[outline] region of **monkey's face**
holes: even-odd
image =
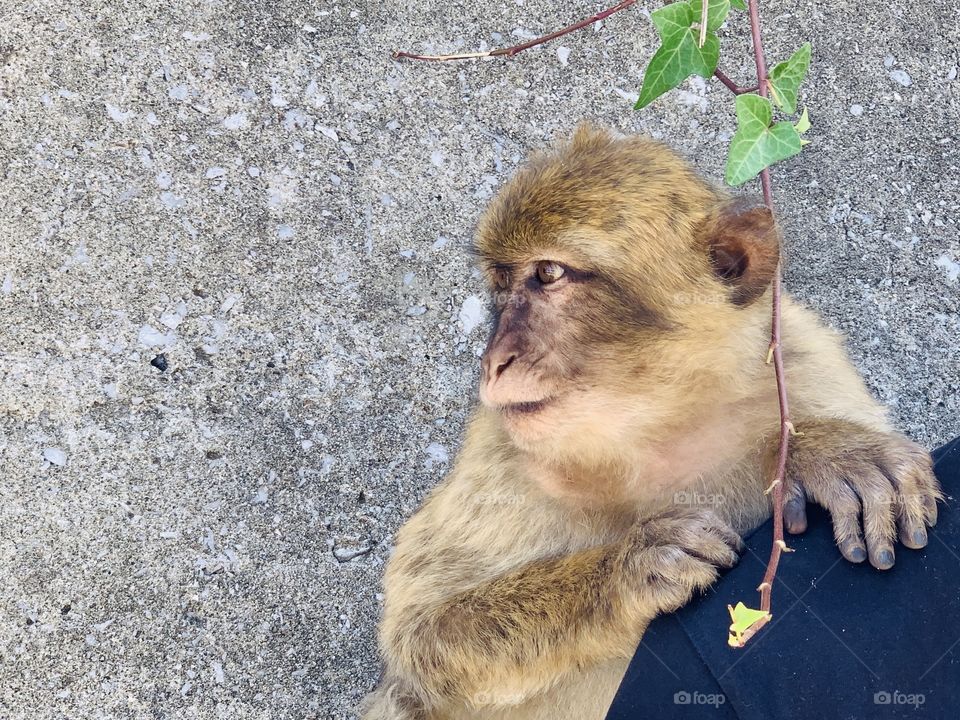
[[[625,384],[646,364],[639,350],[650,345],[662,333],[666,319],[621,285],[618,280],[581,255],[556,247],[528,260],[495,264],[489,268],[495,325],[481,361],[480,399],[484,405],[498,412],[511,435],[522,445],[560,434],[579,426],[596,427],[599,414],[622,422],[639,408]]]
[[[608,444],[653,424],[678,421],[677,410],[701,402],[712,381],[727,371],[735,375],[740,356],[723,350],[743,341],[742,327],[758,324],[746,310],[767,288],[778,258],[776,232],[768,211],[730,202],[695,174],[688,164],[663,146],[636,138],[619,138],[587,128],[556,152],[537,158],[517,173],[491,205],[479,226],[476,248],[492,291],[495,325],[482,360],[480,400],[498,414],[514,440],[523,447],[541,446],[547,438],[554,453],[582,443]]]

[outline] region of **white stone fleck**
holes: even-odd
[[[240,299],[240,296],[236,294],[228,294],[221,304],[220,309],[219,308],[221,314],[228,314]],[[222,334],[222,331],[218,334]]]
[[[105,107],[110,118],[112,120],[118,123],[122,123],[126,121],[134,114],[132,110],[124,111],[109,102],[105,102]]]
[[[277,234],[280,239],[288,239],[292,238],[295,234],[294,230],[290,225],[282,224],[277,227]]]
[[[858,117],[862,115],[864,111],[863,106],[859,104],[853,104],[849,107],[849,111],[851,115]]]
[[[183,198],[171,192],[167,191],[161,193],[160,198],[162,204],[169,209],[177,209],[185,206],[186,202]]]
[[[268,500],[268,490],[265,486],[259,488],[251,500],[252,503],[257,504],[265,504]]]
[[[177,328],[182,323],[187,311],[186,304],[181,300],[173,311],[162,313],[159,319],[162,324],[172,330]]]
[[[205,175],[206,179],[213,179],[221,177],[227,174],[227,170],[222,167],[212,167],[206,170]]]
[[[69,90],[65,88],[59,88],[58,93],[59,97],[69,100],[76,100],[81,98],[80,94]]]
[[[286,107],[289,103],[284,96],[278,93],[274,93],[271,98],[271,105],[274,107]]]
[[[479,297],[472,295],[464,300],[458,315],[459,320],[463,326],[464,332],[467,336],[486,319],[487,312],[484,303]]]
[[[444,163],[444,156],[443,152],[439,150],[436,150],[431,153],[430,158],[431,163],[437,167],[442,167]]]
[[[339,137],[336,131],[332,128],[325,126],[318,125],[317,130],[322,134],[335,142],[339,142]]]
[[[260,176],[261,172],[260,168],[256,166],[250,166],[247,168],[247,172],[250,176],[255,178]]]
[[[211,666],[213,673],[215,683],[219,684],[223,684],[225,680],[224,670],[222,663],[213,660]]]
[[[565,46],[559,46],[556,51],[557,56],[562,66],[567,66],[569,57],[571,52],[571,49]]]
[[[246,127],[248,123],[246,112],[237,112],[226,117],[223,121],[224,127],[229,130],[238,130]]]
[[[65,452],[62,449],[54,447],[43,448],[43,458],[52,465],[60,466],[61,467],[65,465],[67,457]]]
[[[175,101],[183,101],[187,99],[189,95],[189,90],[188,86],[180,84],[182,85],[176,85],[169,88],[167,93],[169,98]]]
[[[175,340],[176,335],[172,332],[168,333],[163,333],[152,326],[144,324],[140,329],[138,333],[138,340],[141,345],[152,348],[170,346]]]
[[[899,84],[904,87],[908,87],[912,84],[912,80],[909,74],[903,70],[899,69],[890,72],[889,74],[890,78]]]
[[[439,236],[437,240],[431,245],[431,250],[436,251],[441,249],[449,242],[448,238],[443,236]]]
[[[334,187],[340,187],[342,180],[338,175],[334,174],[330,174],[329,178],[331,182]]]
[[[173,180],[172,176],[169,172],[163,171],[156,175],[155,180],[158,186],[162,190],[166,190],[170,188],[172,184]]]
[[[189,31],[182,33],[182,37],[187,40],[193,42],[203,42],[207,40],[211,39],[211,35],[205,32],[195,33]]]
[[[425,463],[426,468],[430,469],[436,464],[445,464],[449,462],[449,452],[445,445],[436,442],[432,442],[426,447],[425,451],[428,457]]]
[[[960,275],[960,264],[944,253],[936,260],[935,265],[945,270],[948,282],[952,284],[957,282]]]
[[[292,131],[298,129],[309,129],[313,123],[313,119],[301,110],[296,108],[292,108],[284,113],[283,127],[287,130]]]
[[[110,383],[103,386],[103,390],[105,394],[109,399],[114,400],[118,397],[118,385],[114,383]]]
[[[427,312],[427,308],[424,306],[412,306],[407,309],[405,314],[408,316],[415,317],[421,316]]]
[[[5,295],[10,295],[13,290],[13,279],[11,274],[9,272],[5,274],[2,286],[0,286],[0,291]]]

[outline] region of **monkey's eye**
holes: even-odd
[[[550,261],[542,261],[538,263],[536,268],[537,276],[541,283],[546,284],[554,283],[562,277],[564,273],[564,268],[557,263]]]

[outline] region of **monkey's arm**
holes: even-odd
[[[711,514],[700,511],[665,515],[639,524],[622,541],[563,556],[532,562],[438,601],[386,608],[381,638],[390,676],[421,697],[427,706],[462,703],[471,706],[515,704],[555,683],[566,672],[617,656],[629,656],[647,623],[657,615],[675,610],[713,582],[718,568],[734,565],[740,538]]]

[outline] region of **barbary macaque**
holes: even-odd
[[[779,232],[767,207],[732,198],[659,143],[581,126],[572,140],[529,161],[494,200],[477,228],[476,251],[493,293],[494,328],[481,362],[480,399],[453,470],[400,530],[385,575],[385,607],[379,639],[386,668],[380,685],[366,703],[367,720],[599,720],[604,717],[638,641],[653,617],[679,609],[736,561],[741,537],[771,516],[771,499],[765,492],[773,477],[779,436],[779,408],[772,366],[766,363],[770,332],[770,288],[779,256]],[[786,295],[782,307],[782,346],[793,422],[799,433],[790,440],[784,519],[788,532],[804,532],[808,499],[829,509],[839,550],[846,559],[884,569],[893,566],[895,539],[910,549],[924,547],[940,493],[927,452],[893,429],[845,355],[841,338]]]

